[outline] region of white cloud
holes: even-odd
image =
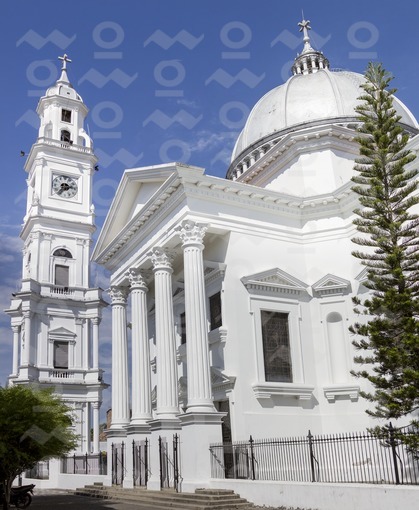
[[[227,132],[223,133],[212,133],[208,131],[201,131],[197,133],[197,137],[195,140],[191,140],[189,147],[190,151],[200,152],[212,150],[215,150],[220,147],[224,147],[226,144],[230,144],[232,139],[236,138],[236,133]]]

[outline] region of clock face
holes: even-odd
[[[75,196],[78,189],[76,180],[68,176],[60,175],[53,178],[52,187],[53,194],[59,197],[66,198],[71,198]]]

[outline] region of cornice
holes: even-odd
[[[145,238],[182,199],[193,197],[198,197],[210,201],[235,204],[247,210],[244,219],[249,216],[249,209],[258,210],[268,210],[274,214],[294,219],[301,222],[305,222],[312,219],[319,219],[352,212],[357,203],[357,195],[351,191],[352,183],[348,182],[333,192],[311,197],[297,197],[235,181],[209,176],[202,175],[198,176],[183,175],[179,169],[176,176],[169,179],[159,194],[152,199],[126,226],[116,238],[99,253],[94,255],[94,260],[100,264],[106,264],[116,256],[121,260],[121,252],[130,243],[135,235],[136,246]]]

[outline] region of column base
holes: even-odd
[[[211,457],[209,449],[210,444],[218,443],[222,443],[222,437],[221,420],[227,413],[211,412],[188,412],[178,417],[182,426],[181,442],[182,446],[181,452],[182,454],[182,486],[183,490],[192,488],[197,486],[202,487],[208,486],[208,482],[211,477]]]

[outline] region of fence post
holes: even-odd
[[[121,486],[123,483],[125,471],[125,445],[124,441],[122,441],[121,454]]]
[[[254,449],[254,441],[252,437],[252,435],[250,435],[249,444],[250,444],[251,460],[251,466],[252,476],[252,480],[255,480],[255,468]]]
[[[136,460],[135,456],[136,450],[135,446],[135,442],[133,439],[132,444],[132,457],[133,475],[133,485],[135,488],[136,484]]]
[[[178,442],[179,436],[176,434],[174,434],[173,439],[173,458],[174,478],[174,487],[176,491],[177,493],[178,491],[179,478],[178,461]]]
[[[88,472],[88,455],[86,452],[85,457],[85,473],[87,476]]]
[[[76,474],[76,456],[77,455],[73,454],[73,474]]]
[[[315,476],[314,454],[313,447],[313,437],[310,430],[308,432],[308,438],[310,455],[311,475],[312,480],[310,481],[314,482],[316,481]]]
[[[147,486],[148,480],[148,440],[146,437],[145,441],[144,450],[144,460],[145,478],[145,486]]]
[[[389,438],[390,446],[392,451],[392,455],[394,470],[396,484],[398,485],[400,484],[400,480],[398,467],[397,458],[397,450],[396,452],[397,445],[395,440],[394,429],[391,422],[390,421],[389,428]]]

